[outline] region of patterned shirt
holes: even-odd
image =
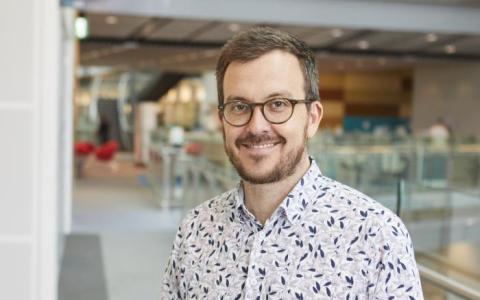
[[[396,215],[375,201],[355,190],[322,175],[316,164],[313,160],[310,168],[263,226],[245,207],[242,185],[198,206],[187,215],[179,228],[165,273],[162,299],[383,299],[423,299],[422,291],[410,236],[404,225]]]

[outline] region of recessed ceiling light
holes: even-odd
[[[361,50],[365,50],[369,48],[370,46],[369,42],[365,40],[362,40],[357,43],[358,48],[363,49]]]
[[[105,18],[105,22],[110,25],[114,25],[118,23],[118,18],[116,16],[110,15]]]
[[[331,30],[331,34],[334,38],[338,38],[342,36],[343,36],[344,33],[342,29],[338,28],[335,28]]]
[[[139,46],[138,42],[132,41],[127,41],[129,42],[124,42],[122,45],[124,49],[134,49],[139,48]]]
[[[438,40],[438,36],[434,33],[428,33],[425,37],[426,41],[432,43],[432,42],[436,42]]]
[[[240,29],[240,25],[236,23],[230,23],[228,27],[230,31],[235,32],[239,31]]]
[[[448,45],[446,45],[445,48],[445,52],[448,54],[454,54],[456,51],[456,47],[454,45],[450,44]]]

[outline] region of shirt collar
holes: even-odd
[[[254,215],[247,209],[244,203],[244,195],[243,186],[241,182],[239,182],[234,190],[233,197],[233,204],[234,214],[241,223],[249,226],[254,229],[259,230],[263,227],[256,219]]]
[[[284,213],[289,221],[293,223],[302,219],[306,211],[310,209],[313,196],[319,188],[319,179],[323,176],[318,166],[313,158],[310,158],[311,164],[309,168],[302,178],[297,183],[282,202],[277,210]]]
[[[314,159],[310,157],[311,164],[307,171],[285,198],[274,212],[271,219],[276,218],[283,215],[287,218],[289,222],[293,223],[302,219],[305,212],[309,207],[311,205],[312,197],[320,187],[319,184],[320,183],[319,178],[324,177]],[[255,219],[255,217],[249,212],[244,203],[244,196],[243,187],[240,181],[237,185],[234,191],[234,204],[235,214],[242,223],[249,223],[255,227],[262,226]]]

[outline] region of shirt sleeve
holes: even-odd
[[[180,226],[175,237],[172,249],[171,254],[167,263],[166,269],[164,273],[162,290],[160,300],[173,299],[182,299],[180,288],[179,279],[179,257],[180,249],[183,238],[182,227]]]
[[[376,282],[372,299],[395,299],[424,300],[419,274],[414,255],[413,245],[409,234],[405,226],[398,218],[394,217],[384,226],[380,230],[379,240],[377,240],[378,257],[376,265],[376,278],[372,278]]]

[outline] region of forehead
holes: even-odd
[[[304,98],[304,77],[299,59],[289,52],[278,50],[273,50],[253,60],[246,62],[234,61],[230,63],[226,70],[223,83],[224,97],[225,99],[233,97],[240,97],[248,99],[262,99],[267,97],[272,94],[291,94],[284,96],[299,98]]]

